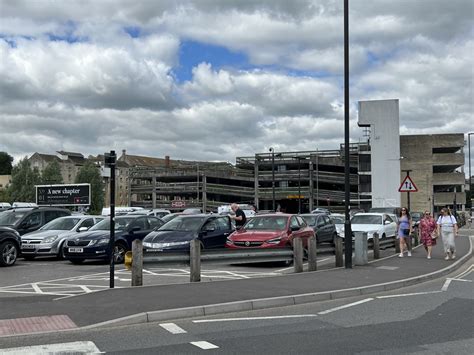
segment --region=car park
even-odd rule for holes
[[[198,239],[202,249],[219,248],[224,248],[226,242],[226,238],[234,231],[229,217],[215,214],[204,214],[188,215],[182,214],[174,218],[156,230],[147,235],[143,241],[144,251],[189,251],[191,240]]]
[[[47,223],[59,217],[71,215],[71,211],[62,208],[48,207],[35,207],[33,208],[15,208],[5,211],[0,214],[0,226],[4,226],[15,229],[20,235],[35,231]]]
[[[73,263],[78,264],[87,259],[110,259],[110,218],[106,218],[90,228],[90,229],[75,236],[67,238],[63,249],[64,257]],[[131,250],[133,240],[138,239],[142,239],[154,229],[163,225],[163,220],[153,216],[131,215],[115,216],[115,242],[113,248],[114,259],[116,263],[123,263],[125,252]]]
[[[277,213],[263,215],[256,215],[252,218],[240,229],[234,232],[227,238],[226,247],[235,249],[238,248],[283,248],[292,247],[294,238],[299,237],[303,238],[303,245],[307,247],[307,239],[315,235],[314,230],[306,224],[306,222],[299,216],[291,214]]]
[[[73,236],[80,232],[86,231],[95,224],[105,218],[104,216],[76,215],[71,216],[60,217],[51,221],[36,231],[26,234],[21,237],[22,243],[22,257],[28,260],[32,260],[37,256],[56,256],[63,259],[63,244],[68,237]]]
[[[366,232],[368,239],[372,239],[374,234],[374,233],[378,233],[379,239],[382,238],[392,237],[396,235],[396,231],[397,227],[396,223],[390,215],[386,213],[359,213],[351,218],[351,229],[353,234]]]
[[[314,230],[316,237],[317,243],[325,242],[329,242],[334,243],[335,238],[337,237],[337,233],[336,228],[329,215],[322,213],[317,214],[304,214],[300,215],[308,225]]]
[[[20,253],[21,247],[21,241],[19,233],[15,230],[11,228],[5,227],[0,227],[0,266],[10,266],[14,265]]]

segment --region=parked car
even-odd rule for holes
[[[336,228],[329,215],[322,213],[317,214],[304,214],[300,215],[309,226],[314,230],[316,237],[317,243],[325,242],[329,242],[334,243],[334,241],[337,236],[337,232]]]
[[[22,257],[28,260],[32,260],[37,256],[56,256],[61,259],[64,258],[63,251],[63,244],[68,237],[73,236],[80,232],[86,231],[95,224],[104,219],[104,216],[76,215],[60,217],[51,221],[36,231],[26,234],[21,237],[22,243]]]
[[[183,214],[176,217],[145,237],[143,244],[144,251],[188,251],[190,247],[190,241],[195,239],[199,240],[203,249],[218,248],[224,248],[226,242],[226,238],[233,232],[233,229],[230,218],[226,216],[207,214],[187,215]]]
[[[132,212],[130,212],[126,214],[133,215],[142,215],[155,216],[161,218],[171,213],[169,210],[161,209],[145,209],[141,210],[137,210]]]
[[[410,212],[410,215],[412,219],[413,226],[416,227],[417,227],[420,221],[423,216],[423,212]]]
[[[10,209],[12,207],[10,203],[6,202],[0,202],[0,212]]]
[[[334,224],[336,229],[337,234],[341,237],[344,237],[343,233],[344,229],[345,219],[345,215],[343,214],[331,214],[330,218]]]
[[[359,213],[351,218],[351,227],[353,235],[358,232],[367,232],[368,239],[372,239],[374,233],[378,233],[379,239],[388,237],[392,237],[396,235],[396,231],[397,227],[396,223],[390,215],[386,213]]]
[[[110,241],[110,218],[106,218],[93,226],[87,231],[83,232],[76,236],[67,238],[64,248],[64,257],[68,260],[75,264],[79,264],[88,259],[109,259],[110,255],[109,243]],[[159,227],[164,224],[161,219],[153,216],[129,215],[115,217],[115,240],[113,252],[115,263],[123,263],[125,252],[131,250],[133,240],[138,239],[142,239],[154,229]]]
[[[5,211],[0,214],[0,226],[6,226],[14,229],[21,235],[35,231],[47,223],[59,217],[71,215],[70,211],[66,209],[51,207],[36,207],[34,208],[15,208]]]
[[[10,266],[14,265],[20,253],[21,243],[20,234],[15,230],[11,228],[5,227],[0,227],[0,266]]]
[[[320,213],[324,213],[329,215],[331,214],[330,210],[325,208],[319,207],[311,211],[311,213],[316,214]]]
[[[303,237],[303,246],[307,247],[307,239],[315,235],[314,230],[306,224],[302,217],[292,214],[274,213],[265,215],[257,215],[252,218],[240,229],[234,232],[227,238],[226,247],[229,248],[283,248],[292,247],[293,241],[295,237]]]

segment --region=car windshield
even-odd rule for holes
[[[42,230],[69,230],[73,229],[76,224],[80,221],[80,218],[58,218],[56,219],[51,221],[39,229]]]
[[[317,216],[311,215],[301,215],[301,216],[304,220],[309,226],[315,226],[316,224],[316,222]]]
[[[411,216],[412,220],[417,221],[421,220],[423,214],[420,212],[415,212],[411,213]]]
[[[351,223],[354,224],[382,224],[382,216],[374,215],[356,215],[351,219]]]
[[[287,223],[287,217],[279,216],[256,216],[251,219],[244,225],[243,229],[248,230],[282,230],[286,229]]]
[[[164,221],[162,222],[165,222],[166,223],[170,221],[178,216],[178,214],[168,214],[160,218]]]
[[[175,218],[161,226],[158,230],[177,231],[196,231],[200,228],[206,217],[202,216],[191,217],[183,216],[176,216]]]
[[[125,230],[127,227],[135,218],[119,217],[121,218],[115,218],[115,230]],[[89,231],[96,230],[110,230],[110,218],[106,218],[93,226],[89,229]]]
[[[331,216],[331,220],[335,223],[333,224],[343,224],[345,223],[345,219],[342,217],[335,217]]]
[[[5,211],[0,214],[0,225],[13,225],[25,215],[26,211],[22,212],[17,211],[13,211],[9,212],[10,211]]]

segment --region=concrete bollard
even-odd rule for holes
[[[293,247],[294,267],[294,271],[295,273],[299,273],[303,272],[303,246],[302,239],[298,237],[293,239]]]
[[[132,243],[132,256],[133,254],[132,263],[132,273],[131,286],[143,286],[143,245],[141,240],[135,239]]]
[[[343,265],[343,241],[344,239],[338,236],[338,237],[335,238],[335,266],[338,267],[342,267]]]
[[[355,256],[354,261],[355,265],[359,265],[359,266],[368,264],[368,244],[367,233],[365,232],[363,233],[356,233],[355,236]]]
[[[317,269],[317,245],[315,236],[310,238],[308,238],[308,271],[316,271]]]
[[[197,239],[193,239],[190,243],[190,282],[200,282],[201,280],[201,245],[199,240]]]
[[[397,235],[394,240],[395,246],[395,253],[398,254],[400,253],[400,240]]]
[[[374,233],[373,236],[373,253],[374,259],[379,259],[380,257],[380,250],[379,237],[378,233]]]

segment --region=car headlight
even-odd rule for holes
[[[97,246],[102,245],[108,245],[110,241],[109,239],[101,239],[96,241]]]
[[[162,249],[164,248],[177,246],[188,245],[190,244],[190,241],[183,241],[181,242],[177,242],[157,243],[148,243],[150,242],[143,243],[143,246],[147,248],[154,249]]]
[[[58,240],[58,236],[56,235],[57,236],[52,236],[48,237],[43,240],[43,243],[47,243],[46,244],[54,242],[57,238]]]
[[[232,240],[228,237],[226,239],[226,244],[230,245],[234,244]]]
[[[276,238],[265,241],[268,244],[278,244],[280,243],[282,238],[281,237],[277,237],[279,238]]]

